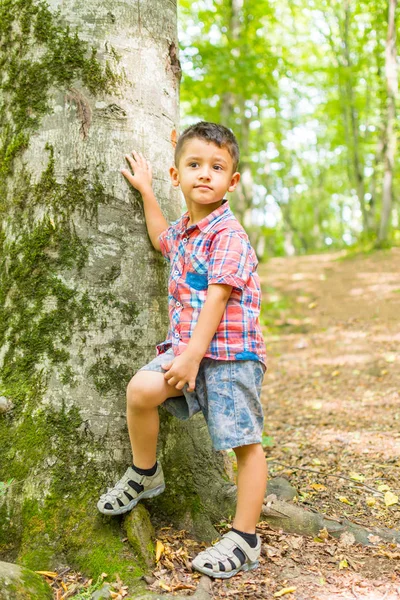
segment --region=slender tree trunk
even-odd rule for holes
[[[368,233],[369,220],[365,202],[365,189],[363,168],[360,151],[359,140],[359,124],[357,111],[355,106],[352,71],[351,73],[352,63],[350,49],[350,39],[349,35],[350,23],[350,1],[346,0],[344,5],[345,15],[344,15],[342,36],[343,40],[343,48],[344,64],[346,68],[345,79],[345,85],[348,108],[350,119],[351,143],[352,160],[357,194],[361,209],[364,233]]]
[[[241,28],[240,17],[240,12],[243,6],[244,0],[230,0],[230,17],[228,27],[228,38],[230,42],[237,42],[240,37]],[[224,94],[221,103],[221,123],[228,128],[231,124],[231,118],[234,110],[236,94],[229,88]],[[232,61],[234,61],[236,57],[232,55]],[[234,80],[232,80],[232,89],[234,86]]]
[[[378,243],[383,243],[387,238],[393,201],[393,179],[396,148],[396,104],[398,88],[397,69],[396,32],[396,16],[397,0],[388,0],[388,29],[385,58],[387,93],[387,115],[385,136],[384,169],[383,183],[382,206],[380,225],[378,239]]]
[[[92,2],[25,0],[0,7],[1,64],[0,87],[0,396],[8,411],[0,417],[0,480],[14,480],[6,496],[0,498],[0,557],[19,562],[35,570],[53,569],[59,564],[72,563],[91,575],[119,573],[126,581],[142,574],[139,557],[121,541],[120,520],[101,517],[96,508],[97,495],[119,477],[131,460],[125,420],[125,387],[134,371],[154,355],[154,345],[164,337],[167,329],[166,266],[162,257],[153,250],[147,236],[141,202],[120,175],[124,154],[135,148],[145,154],[154,164],[154,189],[168,219],[178,218],[182,202],[171,190],[167,173],[173,157],[171,134],[176,127],[180,68],[177,55],[176,0]],[[210,523],[233,505],[222,457],[212,451],[200,417],[183,426],[166,418],[162,448],[169,490],[159,501],[158,515],[212,538],[214,531]],[[207,481],[197,476],[199,472],[207,474]]]

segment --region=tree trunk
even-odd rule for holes
[[[0,481],[14,478],[5,495],[0,495],[0,556],[39,571],[69,563],[92,575],[119,573],[125,581],[137,579],[144,567],[122,540],[121,519],[105,518],[96,512],[97,496],[123,473],[131,459],[125,420],[125,386],[137,368],[153,357],[155,343],[162,340],[167,328],[166,264],[148,241],[141,203],[120,175],[124,154],[134,148],[144,153],[154,165],[154,190],[169,220],[179,217],[182,202],[171,190],[167,174],[172,158],[171,131],[176,127],[180,68],[177,55],[176,0],[92,2],[17,0],[0,8],[1,63],[0,76],[0,396],[8,411],[0,416]],[[214,532],[210,520],[233,507],[221,454],[213,453],[200,418],[183,426],[167,419],[162,449],[170,491],[157,501],[158,515],[194,531],[202,529],[210,537]],[[207,473],[207,483],[196,475]]]
[[[393,201],[393,178],[396,147],[396,103],[398,87],[397,72],[396,31],[396,14],[397,0],[388,0],[388,32],[386,44],[385,64],[386,68],[387,98],[387,114],[385,138],[384,167],[382,207],[378,241],[381,244],[387,240],[388,231]]]
[[[351,140],[351,150],[357,196],[359,201],[362,215],[363,229],[364,233],[368,234],[369,219],[365,201],[365,190],[363,168],[359,142],[359,122],[358,115],[355,103],[354,93],[352,68],[353,66],[351,57],[349,27],[350,29],[350,1],[346,0],[344,6],[345,11],[342,28],[343,54],[343,60],[345,68],[345,87],[350,120]]]

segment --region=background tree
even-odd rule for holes
[[[0,417],[0,480],[15,479],[0,505],[0,557],[42,570],[69,563],[92,575],[118,572],[127,582],[141,573],[138,546],[130,550],[121,541],[120,520],[103,517],[95,509],[98,495],[123,472],[131,459],[125,421],[125,386],[137,368],[154,356],[154,346],[166,333],[166,265],[148,241],[141,203],[120,175],[124,153],[133,148],[143,152],[154,164],[154,189],[168,219],[180,216],[181,200],[172,194],[167,173],[174,152],[169,138],[177,123],[177,104],[180,69],[177,57],[176,4],[172,1],[97,3],[47,4],[41,0],[5,0],[0,8],[0,113],[1,129],[0,152],[0,396],[8,411]],[[216,536],[211,524],[232,501],[224,496],[224,479],[220,478],[212,485],[214,474],[224,474],[223,461],[212,452],[200,418],[185,427],[166,419],[163,458],[168,481],[176,481],[157,503],[156,513],[209,537]],[[143,521],[140,512],[130,518]]]
[[[385,214],[383,197],[384,171],[388,182],[387,136],[388,110],[392,116],[397,101],[387,101],[395,96],[395,7],[392,7],[392,34],[387,37],[389,0],[381,0],[372,4],[360,0],[356,2],[295,0],[288,2],[237,0],[200,0],[190,4],[182,0],[181,11],[184,79],[182,107],[186,121],[198,119],[224,119],[237,134],[244,150],[242,164],[243,184],[232,202],[239,217],[253,232],[253,244],[260,233],[259,254],[263,254],[263,242],[268,254],[283,252],[306,252],[350,245],[358,241],[377,242],[381,219]],[[393,219],[388,232],[388,243],[400,240],[398,208],[394,202],[389,209]],[[390,53],[391,92],[386,91],[385,40],[390,37]],[[391,151],[393,167],[398,161],[393,143],[397,134],[393,125]],[[394,167],[392,186],[394,195],[399,182]]]

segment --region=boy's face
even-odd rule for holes
[[[228,149],[224,147],[220,148],[213,143],[198,138],[188,139],[184,146],[178,165],[170,168],[170,174],[173,185],[177,187],[180,186],[185,198],[189,210],[195,205],[205,206],[211,205],[212,211],[221,204],[226,192],[235,190],[241,175],[237,172],[233,172],[233,161]]]

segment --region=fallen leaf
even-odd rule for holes
[[[341,502],[346,504],[352,506],[352,503],[344,496],[340,496],[336,498]]]
[[[47,577],[54,579],[57,578],[58,574],[56,572],[44,571],[35,571],[35,573],[46,576]]]
[[[398,496],[393,493],[389,491],[388,490],[385,494],[384,499],[385,505],[388,507],[398,503],[399,499]]]
[[[382,539],[378,536],[373,534],[369,534],[368,537],[369,541],[373,544],[378,544],[382,542]]]
[[[326,540],[328,539],[329,535],[329,534],[326,527],[320,530],[319,529],[318,536],[319,538],[325,541]]]
[[[164,581],[160,580],[158,584],[163,590],[167,591],[171,591],[171,587],[167,585]]]
[[[388,485],[386,484],[382,484],[378,486],[378,491],[383,492],[389,491],[390,489]]]
[[[347,559],[342,559],[339,564],[339,570],[341,570],[349,567],[349,565]]]
[[[182,583],[180,583],[178,584],[172,588],[173,593],[174,592],[180,590],[187,589],[195,591],[197,587],[190,584]]]
[[[159,540],[157,540],[156,545],[156,562],[158,562],[165,551],[165,547],[161,541]]]
[[[316,491],[319,491],[326,490],[326,486],[325,486],[322,484],[316,483],[312,483],[310,487]]]
[[[296,587],[287,587],[289,588],[284,588],[279,591],[274,593],[274,597],[276,597],[276,598],[284,596],[284,595],[292,593],[296,591]]]
[[[362,482],[366,481],[365,480],[365,476],[361,474],[359,474],[355,472],[350,472],[350,478],[355,481]]]
[[[376,499],[373,497],[368,497],[367,496],[366,501],[367,506],[371,507],[375,505],[376,503]]]

